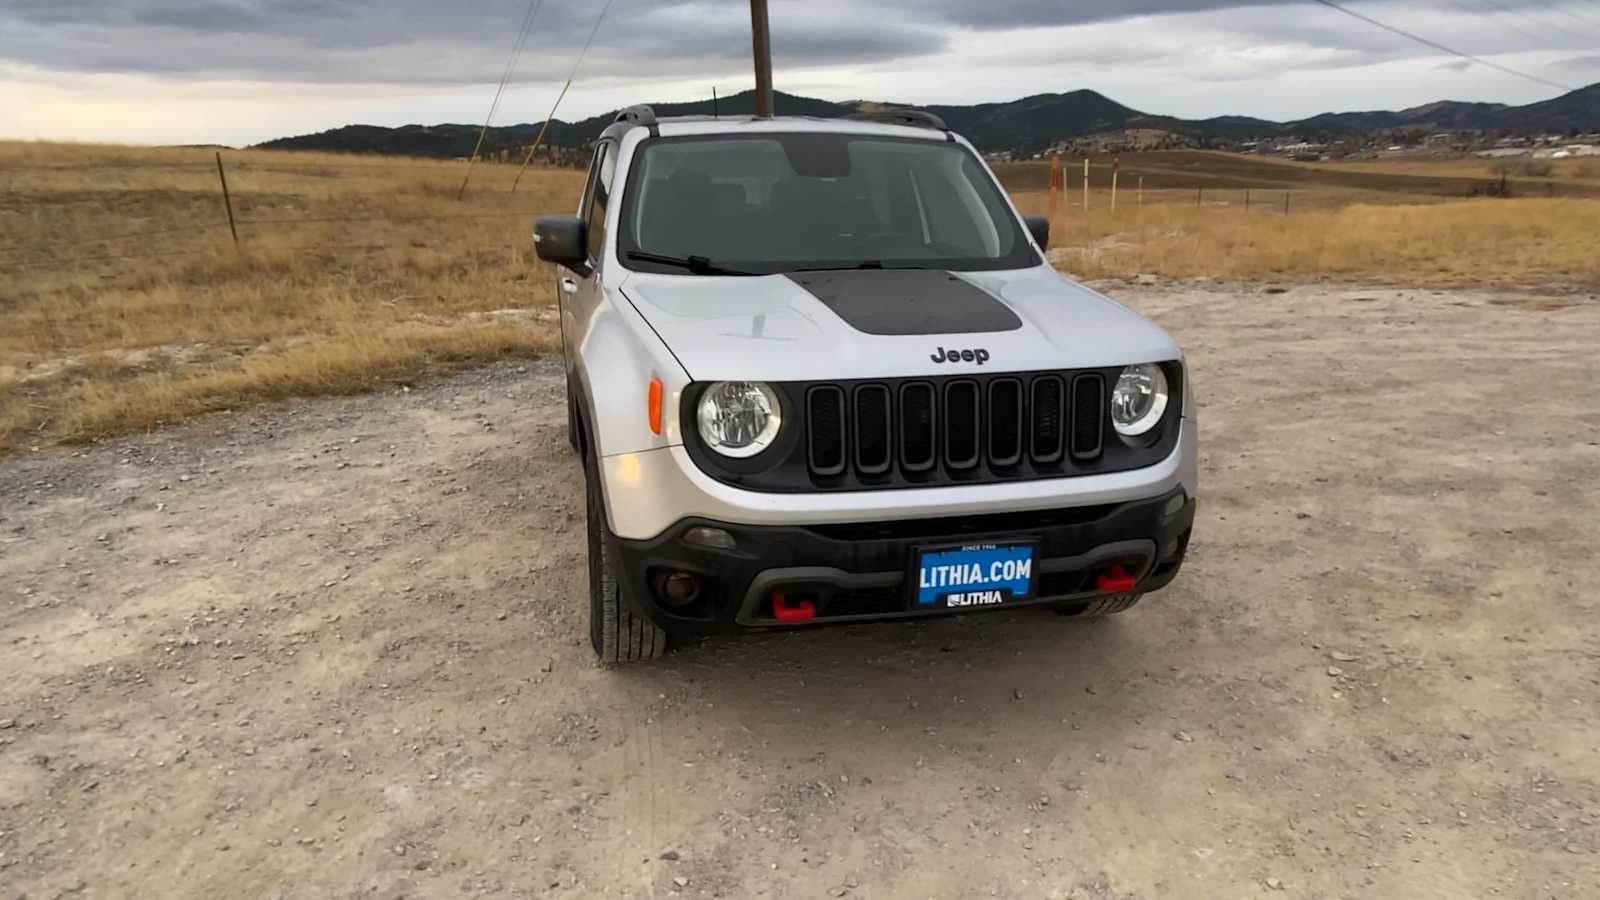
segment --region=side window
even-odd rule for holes
[[[603,141],[597,150],[596,175],[591,186],[590,206],[587,213],[588,233],[588,251],[591,259],[599,260],[605,240],[605,216],[609,201],[609,196],[615,174],[615,147]]]

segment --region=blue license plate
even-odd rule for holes
[[[920,550],[915,568],[917,608],[976,608],[1030,598],[1034,592],[1035,545],[1026,543],[978,544]]]

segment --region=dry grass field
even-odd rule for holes
[[[1198,207],[1187,192],[1182,199],[1162,193],[1141,206],[1116,210],[1060,207],[1052,222],[1052,259],[1059,268],[1086,279],[1123,278],[1149,273],[1178,278],[1332,278],[1432,284],[1563,282],[1591,290],[1600,285],[1600,201],[1576,199],[1478,199],[1426,204],[1362,203],[1323,206],[1284,214],[1271,195],[1255,195],[1258,204],[1248,211],[1238,199],[1215,200]],[[1045,193],[1018,194],[1018,204],[1028,211],[1045,212],[1049,204]]]
[[[1243,190],[1293,192],[1297,205],[1341,205],[1353,202],[1413,203],[1467,198],[1497,188],[1502,177],[1494,161],[1479,159],[1386,160],[1308,163],[1270,157],[1195,150],[1137,152],[1091,159],[1090,178],[1092,191],[1105,191],[1110,184],[1114,158],[1119,165],[1121,187],[1132,192],[1142,178],[1147,189],[1154,191],[1172,190],[1192,198],[1197,187],[1221,197],[1241,198]],[[1573,159],[1552,162],[1548,176],[1509,176],[1512,197],[1600,197],[1600,161]],[[1045,190],[1049,183],[1049,164],[1041,160],[998,164],[996,171],[1012,190]],[[1064,158],[1068,187],[1075,190],[1081,186],[1082,158]]]
[[[27,144],[0,145],[0,371],[0,449],[55,439],[78,440],[153,426],[196,413],[285,396],[356,391],[456,364],[552,347],[551,270],[532,257],[528,238],[535,215],[574,206],[583,174],[569,170],[530,170],[512,194],[513,167],[477,166],[465,199],[455,200],[464,169],[460,163],[255,152],[224,152],[241,244],[233,248],[212,152]]]
[[[528,236],[536,215],[573,208],[584,176],[573,169],[531,169],[512,193],[513,166],[478,165],[464,199],[455,198],[465,169],[458,162],[259,151],[222,151],[241,244],[231,240],[213,151],[0,142],[0,453],[153,428],[191,415],[294,396],[356,392],[487,359],[540,352],[554,346],[553,272],[534,258]],[[1109,162],[1096,163],[1090,209],[1080,209],[1077,181],[1056,217],[1053,260],[1078,277],[1338,278],[1373,281],[1600,281],[1600,184],[1563,165],[1530,197],[1464,199],[1492,173],[1478,160],[1414,170],[1389,162],[1365,168],[1288,163],[1222,154],[1180,151],[1123,156],[1121,210],[1108,210]],[[1045,210],[1048,169],[1038,162],[1001,166],[1000,175],[1028,211]],[[1147,183],[1141,207],[1135,189],[1140,177]]]

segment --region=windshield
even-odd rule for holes
[[[1038,259],[1000,190],[970,151],[955,142],[867,135],[799,133],[744,136],[714,135],[649,139],[636,152],[622,209],[617,251],[628,268],[674,274],[764,274],[804,269],[867,268],[1009,269],[1037,265]]]

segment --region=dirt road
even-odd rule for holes
[[[1189,565],[1173,587],[1118,619],[1087,625],[1032,611],[713,642],[625,672],[595,668],[584,639],[580,469],[564,447],[561,390],[552,363],[507,364],[407,390],[224,418],[81,451],[43,450],[0,463],[0,897],[851,897],[855,898],[1594,897],[1600,877],[1600,410],[1600,300],[1585,292],[1452,293],[1299,286],[1286,292],[1146,286],[1117,293],[1167,326],[1189,350],[1202,404],[1203,496]]]

